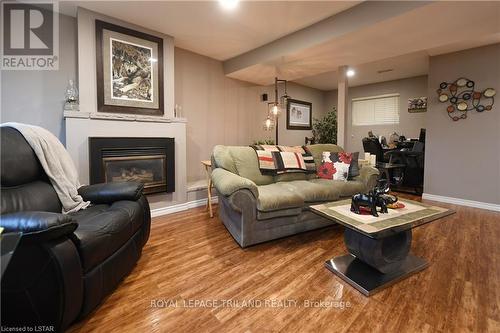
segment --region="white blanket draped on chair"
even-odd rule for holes
[[[89,206],[90,202],[84,200],[78,193],[78,189],[81,185],[78,179],[78,174],[75,166],[70,156],[62,144],[52,133],[45,129],[40,127],[21,123],[9,122],[0,125],[3,127],[12,127],[19,131],[24,137],[34,151],[57,194],[63,207],[62,212],[66,214],[78,211]]]

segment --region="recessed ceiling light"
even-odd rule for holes
[[[383,70],[379,70],[376,72],[380,74],[393,71],[395,69],[381,69]]]
[[[224,9],[228,10],[232,10],[236,8],[238,6],[239,0],[219,0],[219,3]]]
[[[351,77],[355,75],[355,71],[352,69],[348,69],[346,73],[347,76],[350,77]]]

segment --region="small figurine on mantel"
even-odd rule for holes
[[[175,104],[174,111],[174,118],[181,118],[182,116],[182,107],[181,105]]]
[[[73,80],[69,80],[68,85],[66,89],[65,96],[65,101],[64,110],[71,111],[79,111],[79,107],[78,90]]]

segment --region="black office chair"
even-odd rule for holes
[[[388,159],[384,157],[384,152],[382,146],[378,140],[377,138],[370,138],[366,137],[362,139],[362,140],[364,151],[371,154],[376,155],[376,158],[377,162],[388,162]]]
[[[424,144],[425,144],[426,134],[426,130],[425,128],[421,128],[419,138],[419,142],[423,143]]]
[[[413,146],[411,150],[411,152],[417,153],[418,152],[423,152],[424,150],[425,144],[420,141],[416,141]]]
[[[425,144],[419,141],[413,141],[411,149],[406,148],[399,150],[395,150],[388,153],[391,163],[404,164],[405,168],[402,171],[400,184],[402,187],[414,189],[417,194],[422,194],[423,190],[424,164],[424,160],[425,156],[424,152]]]

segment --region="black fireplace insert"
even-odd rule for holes
[[[175,192],[175,161],[174,138],[120,137],[89,137],[89,146],[90,184],[105,182],[138,181],[144,183],[144,193],[149,194],[161,192]]]

